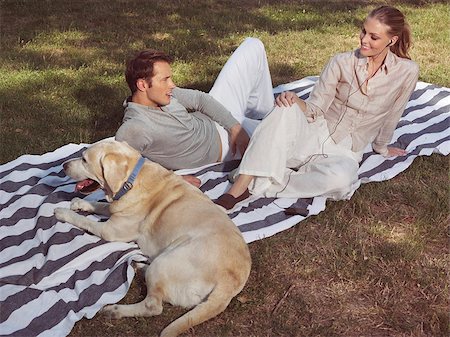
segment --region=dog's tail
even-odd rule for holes
[[[173,337],[177,336],[190,328],[218,315],[226,309],[231,300],[236,294],[229,286],[223,284],[215,287],[209,295],[207,299],[171,323],[161,332],[160,337]],[[223,289],[220,289],[221,285]]]

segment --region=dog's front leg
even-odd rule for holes
[[[104,226],[105,222],[94,221],[73,211],[73,210],[65,208],[55,208],[54,213],[57,219],[61,221],[70,223],[80,228],[90,232],[95,235],[102,237],[102,227]]]
[[[56,218],[61,221],[70,223],[108,241],[115,241],[126,242],[135,241],[137,238],[137,229],[129,226],[125,226],[120,222],[111,218],[104,222],[92,220],[69,209],[65,208],[55,208],[54,213]]]
[[[77,197],[73,199],[72,199],[70,207],[71,210],[76,211],[83,211],[100,215],[108,216],[109,217],[111,215],[109,207],[110,207],[110,204],[106,202],[94,202],[96,201],[90,202]]]

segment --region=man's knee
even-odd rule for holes
[[[258,58],[266,58],[266,53],[265,48],[263,43],[260,39],[252,37],[248,37],[242,42],[241,47],[243,48]]]
[[[242,44],[245,45],[243,44],[250,46],[254,48],[266,50],[265,49],[263,42],[258,38],[252,37],[247,37]]]

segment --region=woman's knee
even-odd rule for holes
[[[334,183],[344,187],[352,185],[358,178],[358,173],[357,175],[358,167],[358,163],[350,158],[346,158],[341,160],[338,166],[337,164],[331,172],[329,179],[333,179]]]
[[[298,126],[299,121],[298,120],[300,116],[301,118],[301,112],[300,107],[296,104],[291,105],[293,106],[287,106],[289,107],[283,106],[275,106],[274,108],[266,118],[266,120],[269,116],[270,118],[278,121],[278,122],[283,121],[287,121],[288,123],[292,123],[297,126]]]
[[[327,164],[323,163],[320,165],[318,165],[316,169],[321,172],[323,178],[322,182],[325,186],[329,186],[330,190],[334,190],[338,189],[345,188],[352,185],[356,181],[358,177],[357,173],[358,169],[358,165],[356,161],[352,160],[349,158],[342,158],[337,157],[333,158],[328,157],[326,160]]]

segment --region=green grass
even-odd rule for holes
[[[0,75],[1,139],[0,162],[7,162],[24,153],[40,153],[52,150],[68,142],[92,142],[113,134],[120,123],[122,112],[121,102],[129,93],[123,77],[124,61],[136,50],[151,47],[167,50],[177,58],[174,67],[175,80],[180,85],[208,91],[229,55],[246,36],[258,36],[266,44],[274,85],[311,75],[319,74],[326,61],[337,52],[349,50],[357,46],[357,33],[363,17],[376,2],[372,1],[189,1],[157,1],[146,4],[129,1],[62,1],[4,0],[1,4],[1,44]],[[421,67],[421,80],[450,87],[449,55],[446,49],[450,42],[449,34],[442,33],[448,30],[449,6],[438,1],[431,2],[417,1],[410,4],[406,2],[397,2],[409,17],[416,42],[412,54]]]
[[[24,154],[38,154],[48,152],[68,143],[92,142],[113,135],[120,124],[123,112],[122,102],[129,92],[123,76],[125,60],[137,50],[151,47],[165,50],[175,55],[174,78],[178,85],[208,91],[228,57],[246,36],[257,36],[265,43],[274,85],[317,74],[333,54],[358,47],[358,32],[362,18],[381,1],[325,0],[281,1],[253,0],[233,1],[191,0],[138,2],[126,0],[97,1],[75,1],[1,0],[0,5],[0,140],[0,164]],[[350,201],[329,202],[326,211],[272,237],[250,244],[253,266],[248,284],[223,314],[191,330],[188,335],[201,336],[447,336],[449,332],[448,273],[449,158],[434,156],[416,159],[411,168],[388,182],[362,185]],[[405,11],[412,28],[415,43],[410,55],[420,65],[420,80],[450,88],[449,24],[450,7],[446,1],[417,1],[388,1]],[[132,336],[155,335],[183,310],[167,306],[160,317],[106,321],[100,316],[77,323],[70,336]],[[137,277],[124,302],[136,302],[146,292],[141,280]]]

